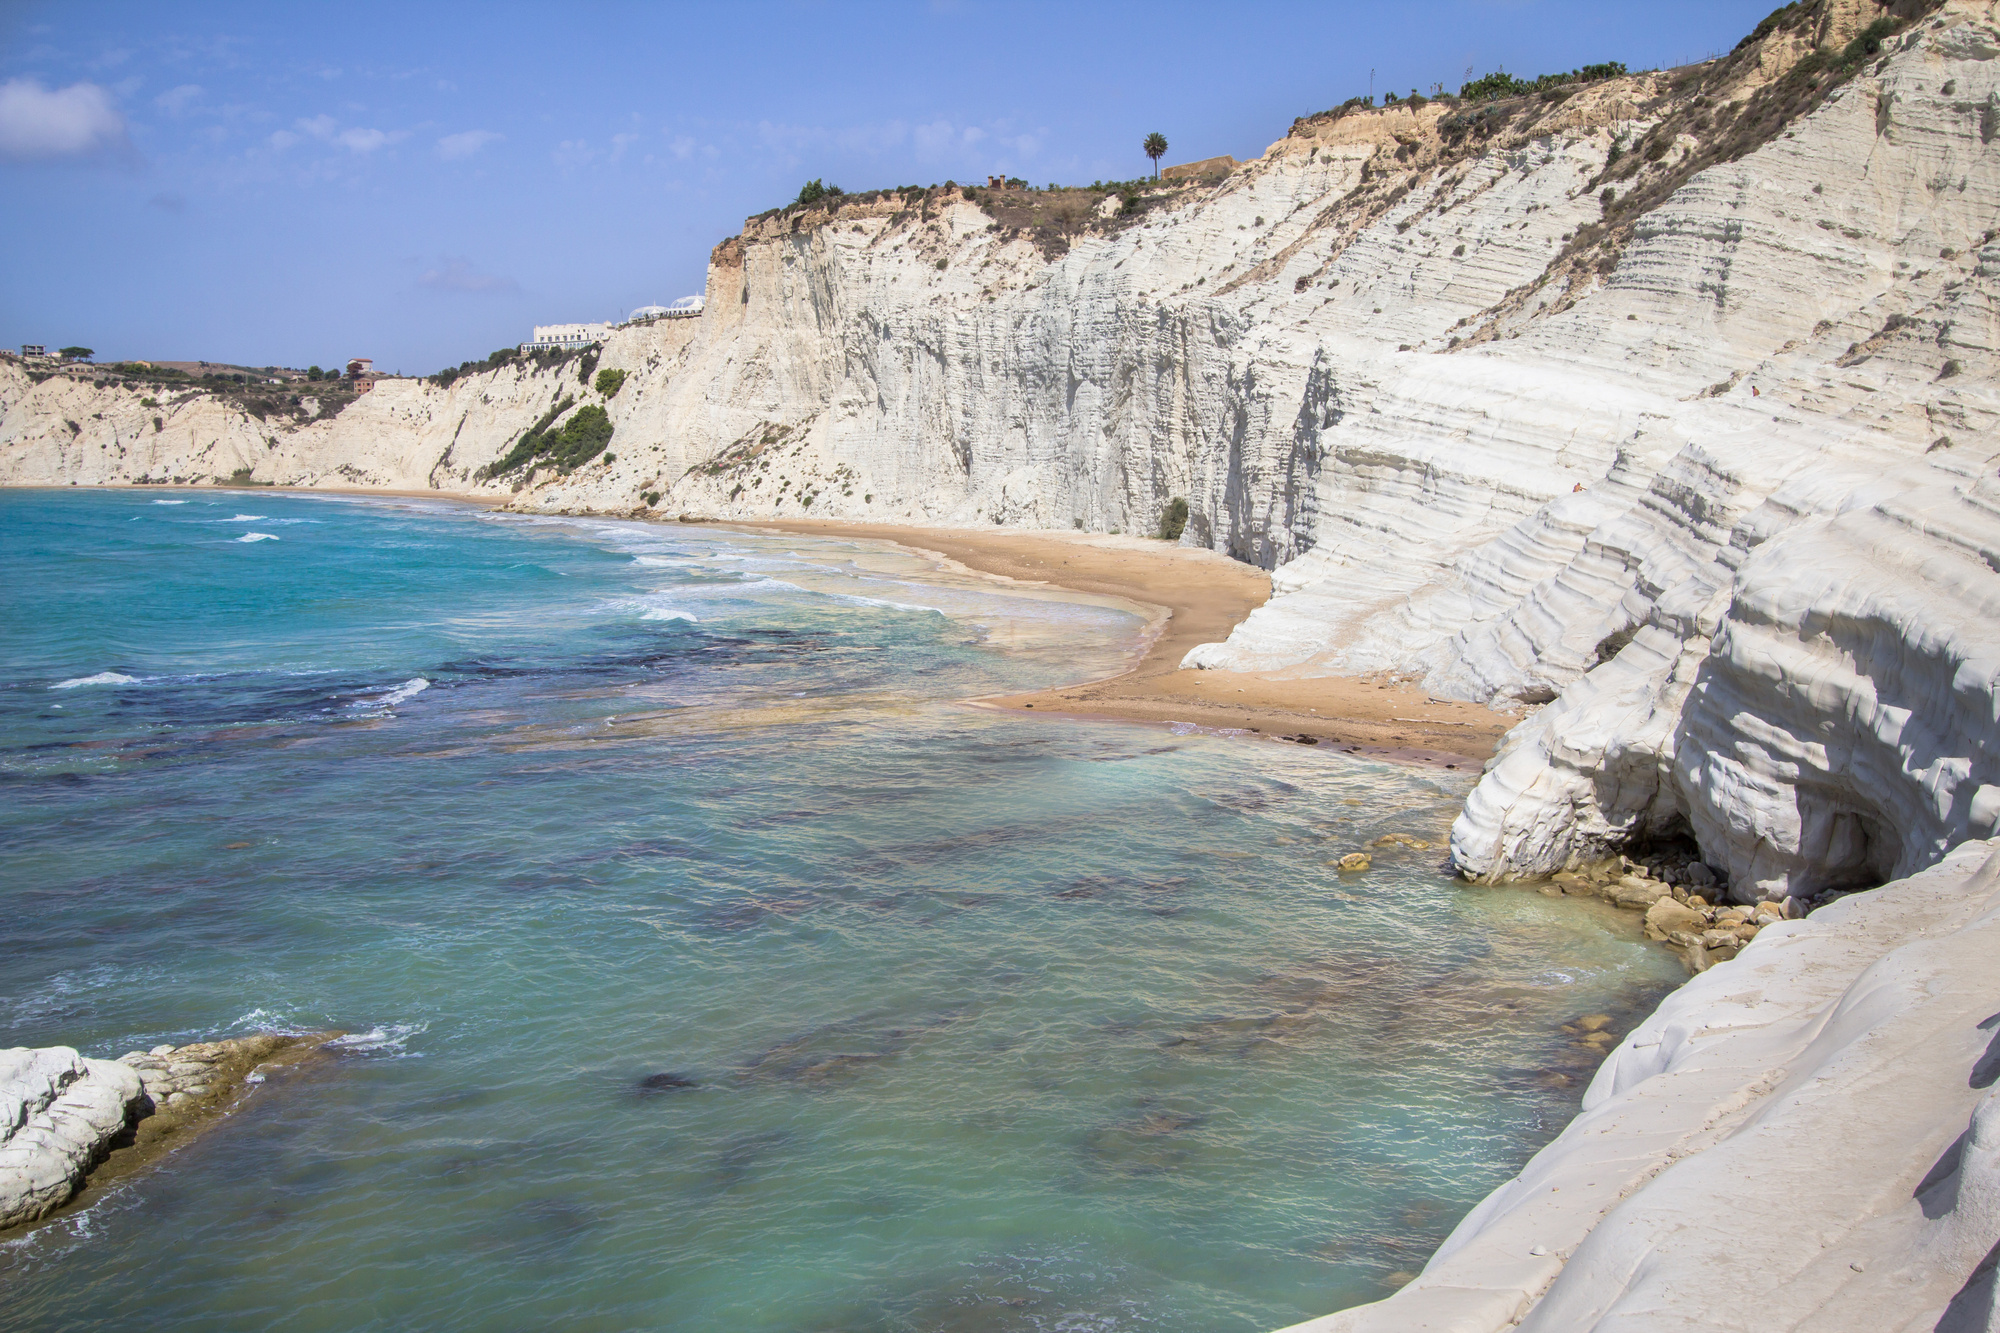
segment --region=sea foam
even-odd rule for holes
[[[105,671],[85,677],[74,678],[58,683],[50,688],[57,690],[65,690],[84,686],[105,685],[117,685],[137,683],[135,677],[117,672]]]
[[[381,706],[391,706],[405,701],[430,688],[431,683],[427,678],[417,677],[407,681],[374,702]]]
[[[280,540],[276,535],[256,532],[250,532],[234,540],[240,543],[246,543],[262,541],[275,541]]]
[[[365,1032],[352,1033],[333,1039],[325,1044],[326,1049],[350,1051],[365,1054],[378,1054],[399,1057],[421,1055],[405,1050],[406,1042],[411,1037],[427,1031],[428,1023],[380,1025]]]

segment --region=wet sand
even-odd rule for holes
[[[1333,745],[1350,752],[1457,769],[1478,768],[1518,717],[1467,703],[1431,700],[1425,691],[1382,677],[1292,677],[1285,673],[1182,670],[1180,660],[1197,644],[1219,641],[1271,595],[1268,574],[1215,552],[1175,546],[1139,537],[1042,531],[942,529],[835,521],[732,521],[719,526],[758,531],[885,540],[936,556],[976,572],[1033,585],[1047,585],[1125,600],[1152,619],[1132,667],[1117,676],[1034,693],[984,699],[983,705],[1046,715],[1190,724],[1300,743]]]

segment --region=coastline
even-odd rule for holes
[[[1108,719],[1158,724],[1180,723],[1298,743],[1324,744],[1373,758],[1473,771],[1493,754],[1500,737],[1520,719],[1479,705],[1431,699],[1427,692],[1385,677],[1295,677],[1288,674],[1185,669],[1180,661],[1197,644],[1220,641],[1271,595],[1269,574],[1219,553],[1140,537],[1013,529],[977,530],[825,520],[735,520],[712,525],[745,531],[886,541],[982,575],[1025,586],[1050,586],[1123,600],[1154,616],[1132,665],[1118,675],[975,701],[981,706],[1048,717]]]
[[[1985,1007],[1978,985],[1946,986],[1951,977],[1975,977],[2000,915],[2000,856],[1983,866],[1961,847],[1939,868],[1841,903],[1822,916],[1773,925],[1735,961],[1676,989],[1612,1049],[1567,1128],[1469,1214],[1399,1295],[1295,1325],[1299,1333],[1351,1333],[1425,1326],[1443,1311],[1453,1327],[1477,1329],[1588,1327],[1601,1302],[1639,1307],[1657,1299],[1658,1284],[1723,1274],[1713,1315],[1721,1320],[1746,1284],[1777,1282],[1781,1306],[1838,1298],[1889,1311],[1908,1256],[1954,1243],[1975,1221],[1934,1213],[1936,1199],[1889,1208],[1850,1197],[1890,1179],[1886,1199],[1914,1200],[1949,1157],[1951,1136],[1978,1131]],[[1263,572],[1211,552],[1135,538],[830,523],[707,523],[702,526],[889,542],[996,580],[1119,600],[1150,615],[1127,670],[1100,680],[972,702],[982,707],[1155,723],[1193,721],[1248,732],[1280,716],[1325,736],[1409,725],[1411,692],[1363,680],[1314,681],[1179,668],[1191,644],[1220,638],[1269,593]],[[1842,1274],[1806,1252],[1810,1238],[1739,1207],[1764,1172],[1799,1197],[1821,1189],[1812,1148],[1835,1134],[1846,1101],[1871,1095],[1911,1043],[1939,1053],[1912,1083],[1921,1098],[1890,1097],[1873,1110],[1884,1129],[1868,1138],[1869,1167],[1821,1190],[1813,1215],[1860,1218],[1833,1246]],[[243,1087],[217,1088],[209,1104],[151,1118],[52,1217],[81,1209],[233,1106]],[[1896,953],[1898,1017],[1863,1012],[1885,975],[1872,967]],[[421,498],[495,506],[451,493],[285,488],[288,493]],[[1866,1227],[1895,1231],[1878,1275]],[[1962,1295],[1930,1283],[1923,1294],[1933,1312]],[[1846,1053],[1864,1044],[1895,1050],[1852,1067]],[[1840,1030],[1846,1045],[1824,1052],[1811,1044],[1820,1030]],[[1788,1104],[1787,1092],[1831,1081],[1815,1098]],[[1789,1139],[1763,1125],[1781,1114],[1797,1122]],[[1712,1238],[1704,1246],[1656,1239],[1685,1233]],[[1634,1278],[1635,1255],[1660,1261]],[[1980,1203],[1980,1182],[1967,1177],[1967,1199]],[[1778,1314],[1770,1327],[1813,1327]],[[637,515],[577,513],[578,518],[644,519]],[[1378,745],[1372,752],[1400,759],[1412,753]],[[1420,762],[1454,763],[1441,748]],[[1734,1251],[1761,1255],[1732,1269]],[[1496,735],[1508,719],[1484,710]],[[1949,968],[1926,956],[1942,946]]]
[[[1152,619],[1129,668],[1112,676],[1064,684],[1036,692],[973,699],[976,706],[1048,717],[1186,725],[1286,742],[1322,746],[1399,763],[1474,772],[1493,755],[1502,736],[1521,718],[1474,704],[1437,699],[1388,675],[1300,677],[1285,673],[1182,669],[1181,660],[1198,644],[1220,641],[1272,595],[1269,574],[1218,552],[1135,536],[1007,528],[992,531],[838,520],[699,520],[699,525],[746,531],[885,541],[966,571],[1017,585],[1053,587],[1123,601]],[[505,509],[505,499],[447,490],[311,486],[159,485],[142,489],[442,500],[490,510]],[[655,514],[612,513],[578,509],[565,516],[672,524],[682,520]],[[127,491],[140,487],[8,487],[22,489]]]

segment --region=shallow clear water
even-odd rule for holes
[[[1592,1058],[1559,1025],[1594,1010],[1630,1018],[1679,976],[1624,915],[1446,879],[1435,851],[1379,850],[1373,872],[1343,879],[1328,861],[1391,831],[1437,839],[1463,795],[1463,779],[1277,744],[991,714],[956,701],[1113,670],[1139,622],[1116,607],[1010,593],[878,546],[676,527],[509,518],[423,503],[139,492],[0,494],[0,618],[0,1044],[71,1044],[98,1055],[267,1027],[361,1033],[328,1062],[271,1078],[232,1119],[90,1208],[0,1246],[0,1324],[17,1329],[207,1329],[1260,1330],[1381,1295],[1570,1115]]]

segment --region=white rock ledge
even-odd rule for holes
[[[2000,1227],[2000,840],[1965,843],[1927,871],[1765,929],[1737,958],[1691,980],[1612,1051],[1566,1131],[1463,1219],[1417,1279],[1389,1299],[1297,1325],[1285,1333],[1704,1331],[1864,1330],[1957,1333],[1998,1328],[1994,1273]]]
[[[70,1047],[28,1048],[0,1048],[0,1230],[38,1219],[69,1200],[80,1187],[88,1170],[106,1155],[113,1140],[130,1127],[145,1097],[139,1073],[125,1064],[83,1057]]]
[[[114,1148],[135,1148],[105,1169],[128,1171],[186,1139],[190,1131],[226,1112],[248,1082],[262,1081],[255,1069],[304,1059],[340,1033],[304,1035],[259,1034],[131,1052],[114,1061],[86,1058],[70,1047],[0,1049],[0,1231],[39,1220],[70,1201]]]

